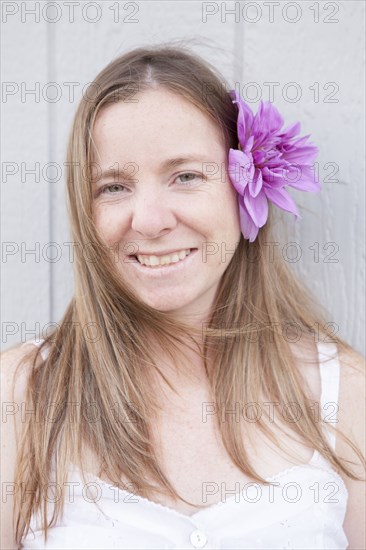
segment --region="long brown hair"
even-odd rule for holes
[[[93,161],[93,126],[100,109],[116,101],[127,101],[150,87],[163,87],[185,98],[213,119],[222,132],[227,148],[237,148],[238,138],[236,130],[237,108],[231,101],[228,84],[215,68],[183,46],[162,45],[138,48],[115,59],[100,72],[81,100],[74,119],[67,152],[67,201],[75,253],[74,273],[75,291],[61,321],[34,355],[25,401],[36,411],[36,415],[28,415],[18,453],[15,482],[19,489],[15,496],[14,509],[16,541],[20,542],[29,527],[32,514],[42,509],[44,536],[63,510],[65,494],[56,503],[53,516],[49,525],[47,518],[46,480],[50,478],[53,455],[57,455],[57,484],[63,488],[67,478],[67,468],[73,455],[82,466],[83,450],[88,446],[99,460],[106,477],[111,480],[126,478],[139,488],[139,495],[148,497],[154,489],[181,499],[161,467],[152,443],[151,426],[159,410],[151,384],[152,372],[170,384],[160,370],[150,344],[168,354],[178,369],[176,358],[186,346],[199,354],[204,362],[209,386],[218,409],[217,418],[222,441],[234,464],[243,472],[259,483],[268,484],[256,472],[249,460],[244,446],[243,431],[246,423],[239,425],[230,414],[223,423],[222,409],[237,403],[258,402],[262,390],[268,398],[281,404],[295,402],[302,408],[301,418],[291,426],[311,448],[316,449],[336,468],[353,479],[359,479],[329,445],[314,415],[305,390],[306,386],[282,329],[285,324],[295,327],[304,342],[314,342],[314,326],[319,327],[319,339],[336,342],[339,350],[353,349],[327,326],[326,314],[276,251],[269,257],[267,244],[273,241],[273,211],[270,206],[269,219],[252,244],[242,237],[222,277],[207,325],[199,330],[176,320],[168,313],[155,310],[139,300],[127,282],[122,280],[116,268],[115,256],[100,238],[93,222],[93,204],[90,181]],[[36,422],[37,413],[46,410],[49,403],[58,403],[57,416],[52,422]],[[94,403],[100,413],[98,422],[91,422],[81,413],[89,403]],[[280,443],[259,418],[257,426],[281,447]],[[41,361],[39,353],[46,345],[49,350],[48,357]],[[350,440],[346,439],[363,462],[363,456]],[[119,415],[115,414],[111,403],[118,405]],[[81,403],[71,410],[67,403]],[[90,260],[90,246],[94,255]]]

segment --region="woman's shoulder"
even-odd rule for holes
[[[363,462],[348,444],[339,437],[337,441],[337,450],[340,455],[353,463],[349,465],[352,471],[357,475],[365,478],[366,425],[366,362],[364,357],[353,349],[346,349],[340,348],[338,355],[340,367],[340,385],[337,420],[339,429],[349,437],[352,442],[361,452],[363,456]],[[350,548],[364,548],[366,534],[364,518],[366,513],[365,490],[365,483],[342,475],[348,492],[348,503],[344,526],[349,542]]]
[[[327,370],[328,366],[328,359],[334,359],[328,368],[334,369],[337,365],[336,373],[333,369],[332,377],[338,375],[339,379],[339,405],[343,404],[343,408],[350,413],[353,408],[357,414],[357,407],[355,407],[355,396],[362,394],[362,388],[365,388],[366,378],[366,362],[363,356],[350,346],[335,342],[318,342],[308,340],[289,344],[292,353],[295,359],[295,363],[301,373],[311,389],[311,397],[320,396],[321,392],[321,374],[320,365],[323,372]]]
[[[363,356],[353,349],[347,349],[340,347],[338,357],[340,368],[340,383],[338,409],[338,413],[339,428],[347,431],[356,444],[361,445],[361,449],[365,449],[365,429],[366,407],[366,362]]]
[[[1,427],[2,443],[1,478],[8,487],[14,484],[15,474],[15,465],[17,458],[19,435],[22,430],[26,390],[29,376],[36,351],[35,345],[28,343],[18,344],[2,352],[0,357],[2,426]],[[13,536],[13,509],[14,499],[11,489],[4,496],[1,505],[2,522],[1,543],[1,548],[17,548]]]
[[[28,342],[15,345],[0,353],[0,362],[1,366],[0,370],[1,392],[2,411],[8,412],[9,417],[11,410],[17,425],[22,405],[25,401],[26,391],[29,378],[35,359],[37,366],[41,361],[41,356],[36,357],[37,349],[32,343]]]
[[[344,429],[352,435],[353,434],[357,444],[362,444],[361,448],[365,448],[366,388],[366,362],[364,357],[355,350],[349,347],[338,346],[338,356],[340,376],[339,390],[338,415],[339,429]]]
[[[351,347],[347,347],[340,346],[338,349],[338,355],[343,375],[348,379],[352,380],[356,380],[365,379],[366,373],[366,360],[361,354]]]
[[[20,388],[21,382],[25,382],[29,374],[36,356],[37,350],[36,346],[31,342],[27,342],[23,343],[18,343],[2,352],[0,356],[1,370],[0,369],[2,391],[7,391],[16,381],[16,387]]]

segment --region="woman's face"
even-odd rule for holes
[[[99,175],[112,167],[116,173],[93,181],[94,211],[93,215],[96,226],[104,242],[111,247],[118,247],[118,269],[130,283],[141,300],[156,309],[194,318],[202,318],[209,312],[220,280],[228,266],[240,239],[239,213],[236,192],[227,176],[227,152],[218,129],[211,119],[182,97],[164,89],[147,90],[134,98],[135,102],[119,102],[107,106],[98,114],[93,133]],[[167,253],[169,265],[142,265],[134,256],[161,256]],[[191,254],[175,263],[169,263],[180,258],[173,254],[189,250]],[[126,172],[117,175],[117,168]],[[152,258],[152,264],[157,264],[157,259]]]

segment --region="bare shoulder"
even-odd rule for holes
[[[349,350],[345,351],[339,349],[338,357],[340,366],[340,379],[338,420],[340,429],[348,429],[350,437],[353,433],[354,442],[359,445],[363,445],[364,451],[365,437],[365,413],[366,391],[366,362],[364,357],[354,350]]]
[[[366,363],[365,358],[354,350],[350,350],[344,351],[340,349],[338,355],[340,367],[340,378],[338,420],[338,427],[342,430],[346,430],[348,435],[354,443],[360,447],[365,453],[365,437],[366,389]],[[339,443],[341,446],[341,441],[339,437]],[[342,448],[342,452],[347,447]]]
[[[353,374],[357,376],[361,375],[365,378],[366,370],[366,361],[364,357],[356,351],[352,349],[345,351],[339,349],[338,357],[342,367],[343,373],[348,376]]]
[[[32,364],[38,348],[33,343],[24,343],[22,344],[18,344],[4,351],[0,355],[0,363],[1,367],[0,371],[1,381],[1,391],[2,399],[5,397],[9,397],[14,387],[15,392],[14,396],[22,397],[24,392],[28,377],[30,373]]]
[[[17,548],[13,538],[12,516],[13,512],[13,497],[15,465],[17,455],[19,435],[22,427],[21,418],[21,407],[24,400],[27,383],[33,361],[37,350],[33,343],[20,344],[2,352],[0,356],[1,392],[1,408],[2,412],[1,425],[1,474],[3,494],[1,505],[1,548],[13,550]]]
[[[366,362],[363,356],[353,350],[339,350],[340,378],[338,421],[338,428],[349,437],[352,442],[359,448],[364,458],[363,462],[357,455],[341,438],[337,436],[336,451],[344,458],[353,461],[354,465],[350,464],[352,471],[357,475],[365,479],[365,469],[364,464],[366,449]],[[346,535],[349,541],[349,549],[366,549],[366,533],[364,520],[366,512],[365,481],[357,481],[341,474],[347,488],[349,495],[344,527]]]

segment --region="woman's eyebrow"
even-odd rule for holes
[[[191,154],[193,155],[188,155],[184,157],[180,157],[172,158],[165,160],[161,165],[161,170],[163,171],[167,169],[176,167],[187,162],[209,162],[213,159],[208,159],[205,154],[194,154],[196,155]]]
[[[113,177],[124,176],[122,177],[133,179],[134,172],[136,174],[139,170],[133,170],[134,167],[139,168],[135,163],[125,163],[125,170],[122,166],[120,167],[112,167],[102,171],[96,181]],[[205,155],[188,155],[184,157],[176,157],[165,160],[160,166],[160,171],[162,172],[168,169],[174,168],[178,166],[187,162],[199,162],[203,163],[208,162],[212,162],[212,159],[210,159]]]

